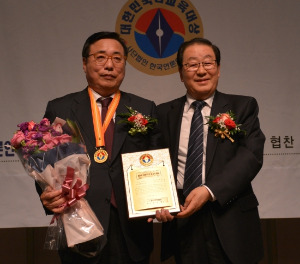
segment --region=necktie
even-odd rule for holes
[[[203,118],[201,112],[202,109],[206,103],[203,101],[196,101],[192,103],[195,109],[194,114],[192,120],[189,139],[188,147],[188,151],[185,170],[183,192],[184,196],[187,197],[190,192],[195,188],[200,186],[202,183],[202,175],[203,153]]]
[[[108,153],[109,159],[111,158],[112,150],[113,139],[114,129],[114,124],[113,120],[111,120],[106,130],[104,135],[105,143],[105,148]],[[111,96],[100,101],[102,106],[102,110],[101,114],[102,124],[103,124],[107,113],[109,104],[110,104],[112,100]],[[116,201],[113,188],[112,187],[111,200],[111,204],[115,207],[117,207]]]
[[[109,157],[110,159],[111,157],[112,145],[113,141],[114,125],[114,124],[113,120],[111,120],[106,130],[104,135],[105,143],[105,148],[108,153]],[[101,114],[102,124],[103,124],[107,113],[109,104],[110,104],[112,100],[111,96],[100,101],[102,106],[102,110]]]

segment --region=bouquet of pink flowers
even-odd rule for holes
[[[89,174],[90,160],[78,128],[75,123],[67,119],[67,121],[57,118],[51,126],[48,119],[44,118],[39,124],[32,121],[22,123],[18,125],[19,129],[14,135],[11,141],[11,145],[19,157],[28,175],[35,179],[43,191],[48,185],[55,189],[62,189],[62,195],[67,199],[64,205],[64,213],[55,215],[48,230],[45,247],[49,249],[61,249],[66,245],[75,251],[88,257],[94,256],[98,254],[106,242],[102,226],[87,202],[84,197],[89,186]]]

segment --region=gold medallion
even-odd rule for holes
[[[94,158],[95,162],[100,163],[104,163],[108,158],[108,154],[106,150],[102,148],[101,148],[97,150],[96,151],[94,154]]]

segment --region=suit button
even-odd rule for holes
[[[106,198],[105,201],[106,203],[110,204],[110,198]]]

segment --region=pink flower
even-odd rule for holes
[[[36,124],[34,121],[30,121],[29,123],[28,121],[28,130],[31,131],[32,131],[34,127]]]
[[[220,119],[224,122],[226,121],[224,120],[231,119],[229,114],[225,113],[223,113],[222,115],[221,113]]]
[[[37,139],[34,137],[36,137],[38,132],[36,131],[31,131],[26,135],[26,139],[27,141],[33,139]]]
[[[33,139],[31,139],[26,142],[26,146],[34,147],[38,146],[38,141]]]
[[[47,118],[43,118],[40,123],[40,125],[44,126],[48,126],[46,127],[50,126],[50,122]]]
[[[60,123],[56,123],[58,124],[53,125],[53,128],[56,132],[63,133],[62,125]]]
[[[54,148],[55,147],[62,144],[67,143],[72,141],[72,137],[66,134],[65,134],[58,136],[53,137],[52,138],[51,133],[47,132],[48,133],[45,133],[43,138],[45,142],[45,144],[39,149],[42,151],[47,151]]]
[[[51,145],[56,146],[60,144],[60,141],[58,137],[53,137],[49,140],[50,141],[46,143],[50,145],[53,144]]]
[[[144,116],[140,113],[139,112],[136,116],[136,119],[142,119],[143,117]]]
[[[72,137],[66,134],[64,134],[60,136],[55,137],[57,138],[59,142],[58,144],[62,144],[67,143],[72,141]]]
[[[26,139],[25,138],[25,137],[23,132],[21,131],[17,131],[14,135],[10,142],[11,142],[11,145],[15,148],[17,148],[21,146],[21,142]]]
[[[46,144],[50,143],[53,139],[53,138],[50,132],[44,132],[43,135],[43,140]]]
[[[47,151],[53,149],[55,146],[53,142],[48,143],[50,144],[46,144],[41,147],[40,148],[41,151]]]

